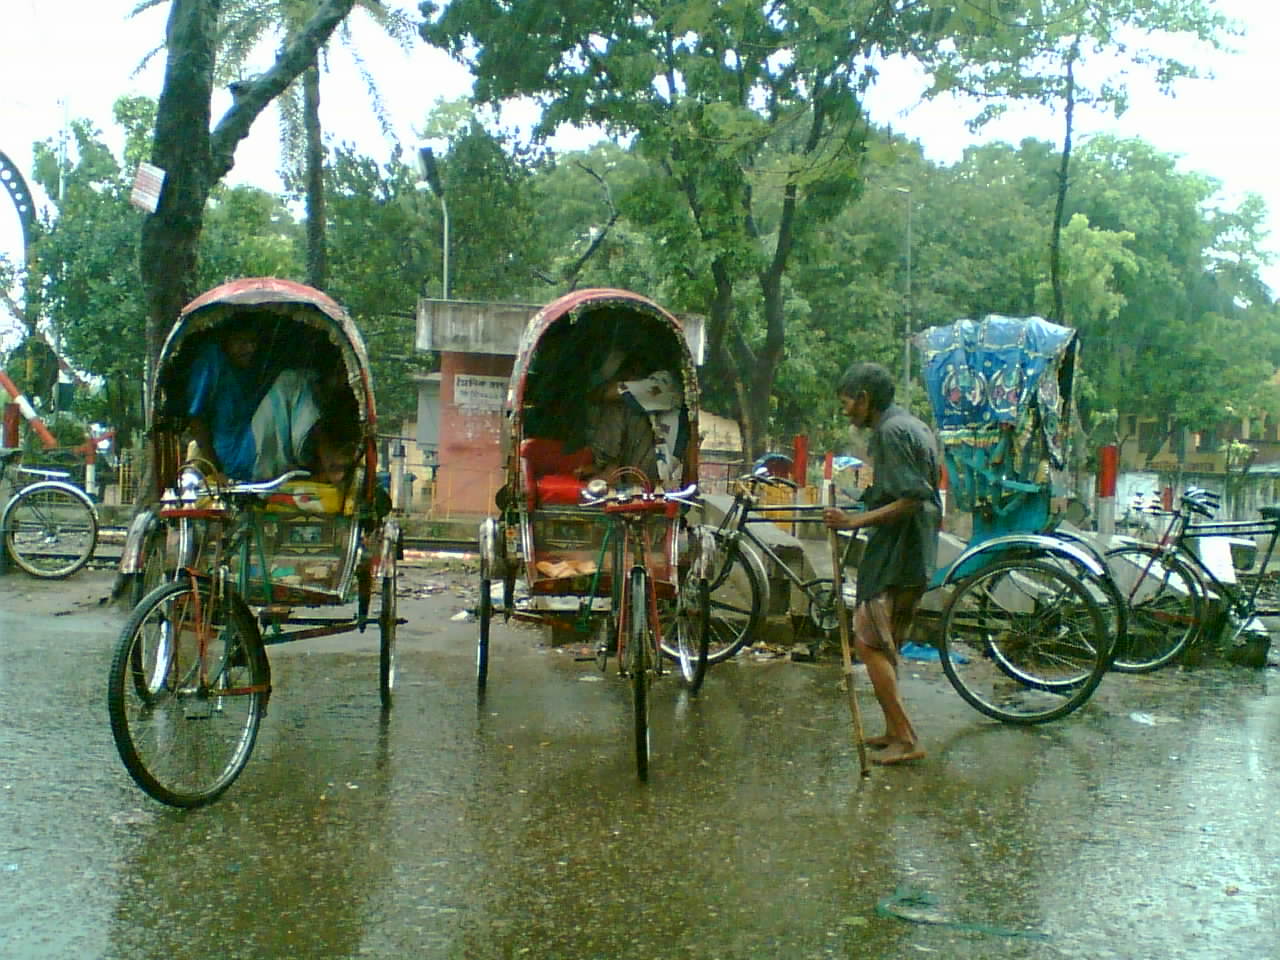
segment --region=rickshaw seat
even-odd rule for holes
[[[530,511],[540,505],[578,505],[585,483],[575,475],[575,470],[591,465],[593,458],[591,451],[587,446],[570,453],[564,453],[562,440],[546,437],[529,437],[521,442],[519,452],[521,480]]]

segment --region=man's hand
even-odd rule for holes
[[[828,507],[823,510],[823,521],[828,529],[837,530],[851,530],[857,528],[856,515],[848,514],[838,508]]]

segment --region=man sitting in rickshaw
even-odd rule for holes
[[[273,478],[297,467],[311,467],[314,479],[340,483],[351,465],[350,446],[335,423],[321,425],[322,409],[317,399],[319,377],[316,371],[286,368],[271,376],[269,359],[260,348],[259,326],[275,316],[248,311],[230,321],[219,338],[202,344],[192,366],[186,389],[190,430],[202,456],[231,478],[244,481]]]
[[[649,365],[639,356],[629,356],[616,347],[606,357],[593,381],[594,387],[588,395],[586,423],[587,443],[592,455],[591,463],[578,469],[579,478],[606,477],[621,467],[631,467],[643,472],[651,485],[679,482],[684,441],[687,430],[681,431],[682,392],[675,377],[665,369],[644,373]]]

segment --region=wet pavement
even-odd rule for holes
[[[1274,958],[1280,930],[1280,670],[1211,665],[1139,677],[1112,675],[1079,713],[1044,727],[1014,728],[983,719],[952,692],[936,663],[907,664],[904,688],[930,753],[925,762],[860,778],[835,654],[802,665],[766,650],[711,669],[703,696],[690,700],[669,677],[656,688],[650,782],[639,784],[633,768],[628,685],[526,627],[495,625],[488,695],[478,700],[472,679],[475,623],[450,619],[473,602],[474,569],[455,561],[403,573],[397,702],[385,717],[378,705],[376,632],[270,648],[275,693],[255,752],[240,780],[212,807],[181,813],[152,802],[130,781],[112,745],[105,709],[106,672],[124,613],[101,604],[111,573],[90,570],[58,585],[9,574],[0,580],[0,958],[54,958],[627,958]],[[863,676],[856,678],[869,727],[877,712]]]

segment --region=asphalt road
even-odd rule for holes
[[[1138,677],[1111,675],[1080,713],[1042,728],[1014,728],[985,720],[959,700],[935,664],[908,664],[903,683],[930,756],[920,764],[859,777],[836,657],[802,665],[764,651],[712,669],[703,696],[691,700],[668,681],[655,694],[651,781],[639,784],[633,767],[627,685],[527,627],[496,626],[488,695],[478,699],[471,675],[476,624],[452,619],[474,602],[475,572],[461,560],[403,572],[399,680],[394,708],[384,716],[378,705],[376,634],[353,635],[271,648],[274,695],[256,750],[242,778],[212,807],[184,813],[157,805],[134,786],[115,753],[105,714],[106,673],[124,613],[103,603],[111,571],[89,571],[52,585],[11,573],[0,584],[0,958],[33,958],[545,958],[594,960],[711,958],[1274,958],[1280,938],[1280,679],[1276,669],[1211,666]],[[857,678],[869,727],[877,711],[863,677]]]

